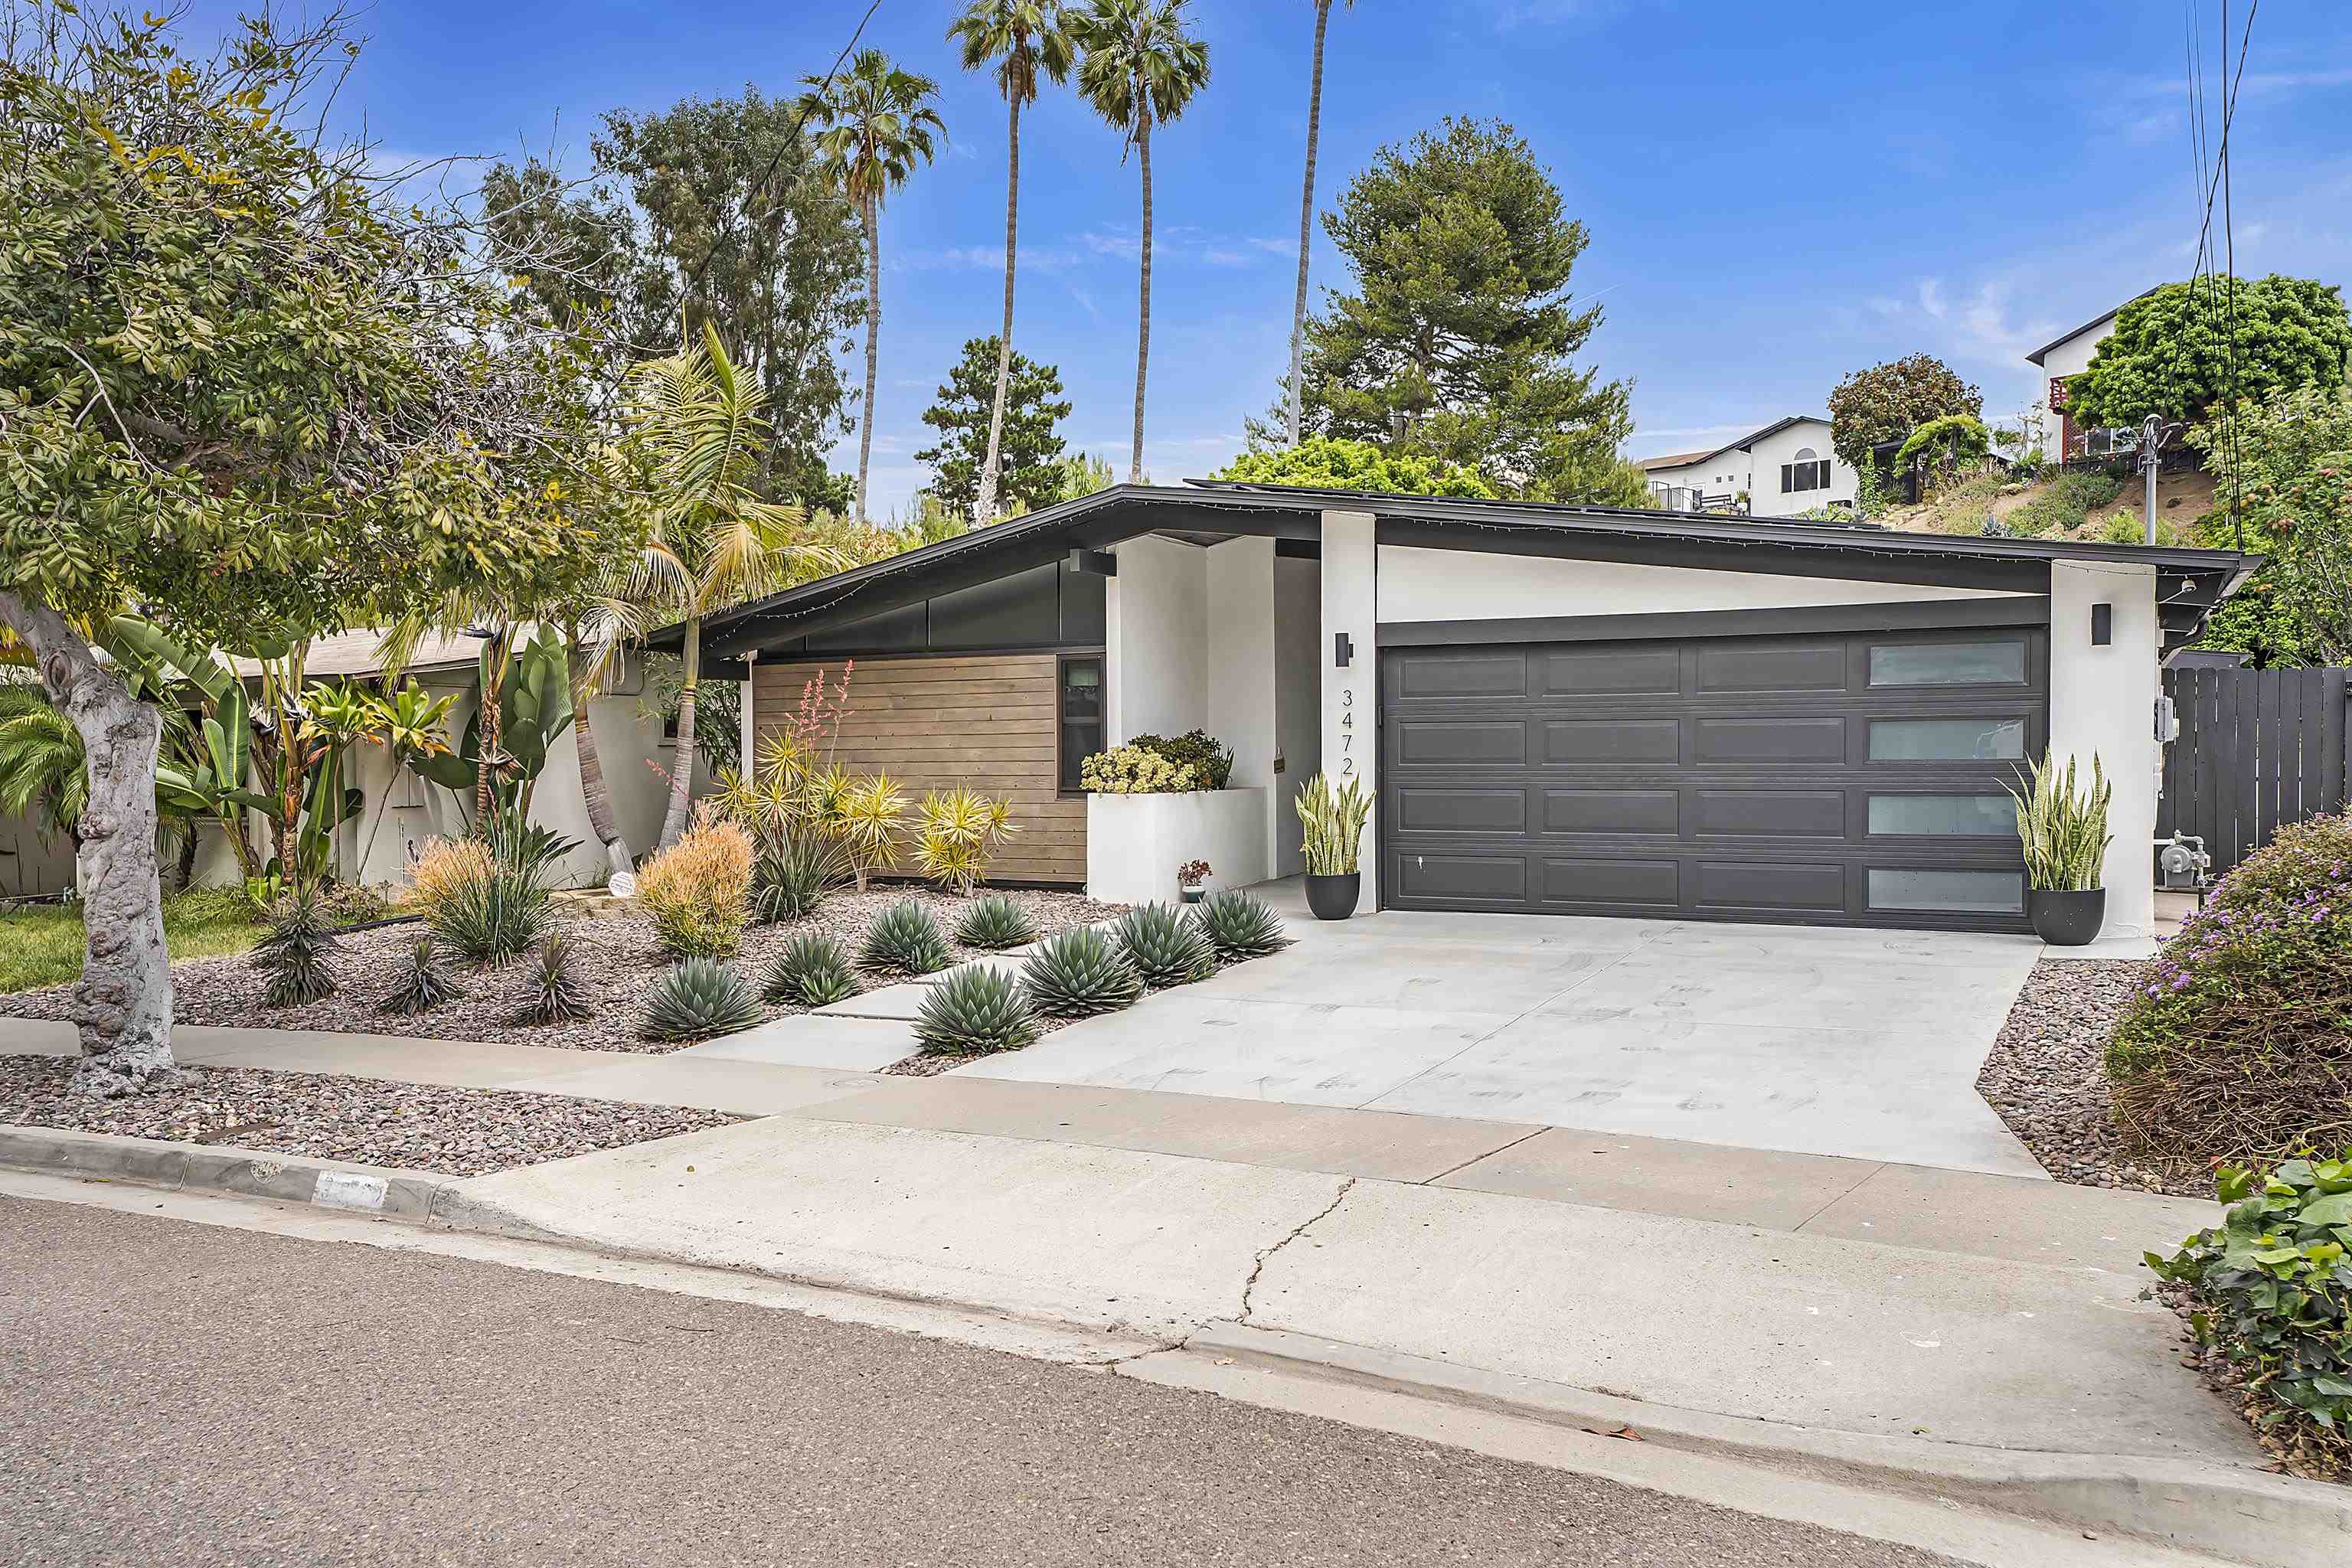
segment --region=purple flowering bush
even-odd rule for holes
[[[2336,1149],[2352,1142],[2352,816],[2335,815],[2288,827],[2216,887],[2204,908],[2162,951],[2140,994],[2119,1020],[2106,1053],[2117,1121],[2146,1154],[2179,1167],[2273,1162],[2311,1149]]]

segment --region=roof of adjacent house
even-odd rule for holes
[[[306,677],[314,679],[373,677],[383,673],[385,663],[380,649],[386,631],[379,627],[352,629],[314,639],[303,665]],[[404,670],[420,673],[456,668],[472,668],[478,661],[481,640],[464,634],[425,634],[404,666]],[[255,678],[262,672],[259,661],[237,657],[231,661],[240,678]]]
[[[1680,467],[1699,461],[1711,454],[1703,451],[1691,451],[1664,455],[1634,460],[1637,466],[1646,470],[1655,470]]]
[[[2181,580],[2164,599],[2167,632],[2181,641],[2262,563],[2260,555],[2180,546],[2114,545],[2032,538],[1906,532],[1854,521],[1714,516],[1630,509],[1385,494],[1197,480],[1188,488],[1121,485],[790,589],[710,616],[701,623],[706,674],[748,652],[876,616],[921,599],[971,588],[1140,536],[1153,533],[1205,545],[1245,535],[1305,543],[1320,540],[1323,511],[1369,512],[1378,521],[1378,542],[1698,567],[2047,593],[2047,565],[2053,560],[2095,560],[2149,565]],[[684,629],[673,625],[651,639],[656,647],[677,647]]]
[[[1795,425],[1808,423],[1828,426],[1830,422],[1825,416],[1797,415],[1783,417],[1740,438],[1708,450],[1642,460],[1639,466],[1650,470],[1702,463],[1727,452],[1748,449],[1757,443]]]
[[[2122,309],[2156,292],[2158,286],[2151,288],[2114,308],[2051,341],[2025,356],[2028,362],[2038,366],[2042,365],[2046,355],[2053,350],[2118,316]]]

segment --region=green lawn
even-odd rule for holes
[[[0,994],[68,984],[79,977],[84,953],[84,935],[79,907],[20,906],[0,912]],[[240,897],[208,889],[164,900],[163,914],[168,950],[174,960],[236,954],[249,950],[264,933],[264,928],[253,920]]]

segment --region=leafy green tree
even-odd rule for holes
[[[1392,454],[1370,442],[1331,437],[1311,437],[1295,447],[1243,454],[1213,477],[1219,479],[1256,484],[1414,495],[1494,499],[1496,492],[1473,470],[1434,457]]]
[[[847,71],[828,84],[819,78],[805,79],[813,90],[806,100],[823,168],[857,210],[866,246],[866,369],[854,516],[861,523],[870,519],[869,474],[878,378],[878,331],[881,319],[878,214],[887,196],[934,157],[937,142],[945,139],[944,124],[931,105],[939,91],[933,79],[898,68],[880,50],[868,48],[855,56]]]
[[[1967,414],[1946,415],[1922,423],[1911,432],[1895,455],[1896,469],[1916,468],[1926,486],[1931,479],[1946,479],[1980,462],[1990,455],[1990,434],[1981,421]]]
[[[999,88],[1008,104],[1008,184],[1003,307],[986,450],[971,515],[975,522],[990,521],[996,512],[1000,450],[1013,373],[1013,336],[1017,247],[1021,112],[1036,99],[1041,76],[1058,84],[1066,80],[1074,61],[1074,49],[1055,0],[972,0],[949,29],[949,38],[961,44],[963,68],[975,71],[993,65]]]
[[[1056,464],[1057,486],[1046,503],[1083,499],[1117,484],[1116,471],[1108,460],[1081,452],[1063,458]]]
[[[1615,450],[1631,430],[1628,387],[1571,363],[1602,319],[1599,307],[1573,308],[1568,289],[1573,267],[1588,242],[1584,225],[1563,216],[1560,193],[1518,133],[1504,123],[1449,118],[1440,130],[1381,150],[1344,192],[1324,227],[1350,264],[1356,293],[1327,289],[1327,312],[1307,321],[1303,426],[1309,434],[1370,441],[1475,469],[1497,494],[1522,499],[1639,504],[1646,490],[1626,486]]]
[[[1291,342],[1290,374],[1286,384],[1287,439],[1295,447],[1301,441],[1305,332],[1307,321],[1312,228],[1319,149],[1319,126],[1327,31],[1333,0],[1311,0],[1316,9],[1303,185]],[[1351,10],[1356,0],[1346,0]]]
[[[2226,605],[2208,631],[2205,646],[2242,647],[2267,664],[2352,662],[2352,388],[2307,385],[2259,401],[2244,400],[2231,414],[2191,431],[2189,442],[2203,448],[2220,489],[2240,496],[2238,519],[2218,510],[2200,522],[2203,542],[2263,552],[2268,561],[2244,592]]]
[[[1919,353],[1850,373],[1831,393],[1828,400],[1833,451],[1838,458],[1859,471],[1870,466],[1872,447],[1885,442],[1905,440],[1921,424],[1949,415],[1963,415],[1982,421],[1982,393],[1930,353]]]
[[[2257,403],[2305,385],[2329,390],[2345,385],[2347,355],[2352,355],[2352,322],[2337,286],[2275,275],[2236,282],[2233,299],[2228,279],[2170,283],[2122,308],[2111,333],[2099,342],[2086,369],[2067,380],[2067,412],[2078,426],[2132,426],[2154,414],[2168,421],[2200,421],[2231,395]],[[2230,345],[2233,313],[2236,346],[2233,369]]]
[[[1183,0],[1092,0],[1087,9],[1069,14],[1067,27],[1085,53],[1078,73],[1078,92],[1139,155],[1142,195],[1138,358],[1129,482],[1142,484],[1145,410],[1150,342],[1154,221],[1151,147],[1152,126],[1176,121],[1207,83],[1210,71],[1208,47],[1186,31]]]
[[[1009,380],[996,379],[1004,361],[1000,339],[972,338],[922,420],[940,433],[938,445],[914,454],[917,460],[933,468],[932,493],[941,504],[983,522],[996,520],[992,500],[983,511],[981,503],[993,492],[1027,509],[1057,500],[1061,476],[1056,465],[1066,446],[1055,427],[1071,413],[1055,367],[1039,364],[1018,353],[1011,355]],[[987,464],[992,455],[997,467],[993,484]],[[1004,404],[994,399],[1009,393]]]
[[[34,682],[0,682],[0,812],[33,820],[43,834],[78,839],[88,793],[83,742],[70,719]]]

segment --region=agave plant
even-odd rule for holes
[[[820,931],[803,931],[794,936],[769,963],[762,975],[761,994],[768,1003],[821,1006],[845,1000],[860,989],[846,948],[836,939]]]
[[[916,900],[908,900],[889,907],[875,917],[864,935],[859,962],[865,967],[913,976],[931,973],[947,967],[952,960],[945,937],[936,921]]]
[[[264,996],[265,1005],[274,1007],[299,1005],[321,1000],[334,993],[337,984],[327,960],[341,949],[328,909],[315,886],[304,884],[290,889],[274,904],[265,919],[269,931],[253,950],[253,963],[268,976]]]
[[[550,1025],[579,1021],[590,1016],[593,1009],[586,984],[574,963],[568,938],[560,930],[551,931],[541,942],[533,993],[525,1013],[530,1022]]]
[[[1137,907],[1120,918],[1114,928],[1114,936],[1131,963],[1148,984],[1158,989],[1206,979],[1215,970],[1215,952],[1212,945],[1179,907],[1156,902]]]
[[[647,1039],[667,1042],[696,1040],[736,1032],[760,1023],[764,1016],[757,989],[735,964],[704,957],[689,957],[661,974],[648,994],[640,1032]]]
[[[956,929],[956,941],[967,947],[995,951],[1018,946],[1035,940],[1038,933],[1034,921],[1021,906],[1003,895],[991,895],[976,900],[963,915]]]
[[[1226,889],[1211,894],[1192,910],[1195,923],[1221,960],[1231,961],[1265,956],[1286,944],[1281,921],[1272,910],[1248,892]]]
[[[2032,764],[2026,792],[2009,791],[2016,805],[2018,828],[2031,887],[2040,890],[2086,890],[2099,887],[2105,852],[2112,840],[2107,826],[2113,787],[2105,780],[2099,757],[2094,753],[2087,787],[2078,793],[2074,759],[2069,756],[2062,772],[2048,754]]]
[[[1096,927],[1078,927],[1049,938],[1025,962],[1021,977],[1037,1010],[1055,1017],[1080,1017],[1123,1009],[1143,994],[1144,981],[1116,942]]]
[[[463,994],[462,988],[439,962],[434,935],[429,930],[419,934],[398,966],[394,989],[383,1001],[384,1011],[396,1014],[418,1015]]]
[[[988,963],[971,963],[959,968],[930,987],[913,1026],[924,1055],[977,1056],[1021,1048],[1034,1041],[1040,1032],[1029,999],[1017,981]]]

